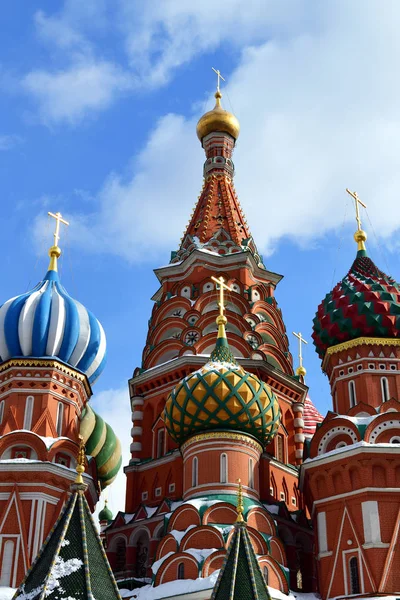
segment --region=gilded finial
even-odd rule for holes
[[[54,244],[50,247],[49,251],[50,261],[48,271],[57,271],[57,260],[61,254],[61,250],[58,244],[60,236],[59,237],[60,223],[62,223],[67,226],[69,226],[69,222],[62,218],[61,212],[54,213],[48,211],[48,215],[56,220],[56,224],[54,234]]]
[[[218,327],[218,338],[226,338],[225,326],[227,323],[227,319],[224,313],[225,313],[224,290],[231,291],[231,288],[225,284],[225,279],[221,276],[217,278],[213,276],[210,278],[219,285],[219,300],[218,304],[219,308],[219,314],[216,320]]]
[[[353,198],[355,202],[356,218],[358,228],[354,235],[354,238],[358,246],[358,251],[366,251],[365,242],[367,240],[367,236],[366,232],[362,229],[361,225],[361,221],[359,209],[359,204],[366,209],[366,205],[362,202],[358,196],[357,192],[353,192],[346,188],[346,192]]]
[[[296,370],[296,375],[300,377],[304,378],[306,374],[306,370],[303,364],[302,348],[302,344],[308,344],[308,343],[302,336],[301,332],[297,333],[296,332],[292,332],[292,333],[299,341],[299,355],[298,353],[299,360],[299,365],[297,369]]]
[[[244,513],[243,495],[242,488],[241,479],[237,479],[238,484],[238,488],[237,503],[236,510],[237,514],[236,523],[243,523],[244,521],[243,513]]]
[[[77,475],[74,483],[80,485],[84,484],[82,475],[85,470],[85,444],[82,436],[79,434],[79,448],[77,458],[77,462],[76,469]]]

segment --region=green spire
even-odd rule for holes
[[[227,553],[224,564],[221,570],[212,594],[211,600],[272,600],[270,595],[255,554],[245,522],[238,521],[235,525],[235,529]]]
[[[15,594],[13,600],[43,600],[52,592],[51,598],[78,598],[82,600],[121,600],[119,592],[95,524],[91,516],[89,507],[84,494],[85,484],[75,484],[71,487],[74,490],[35,560]]]

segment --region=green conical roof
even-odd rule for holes
[[[31,567],[28,571],[24,580],[14,595],[13,600],[42,600],[47,597],[51,600],[121,600],[117,586],[83,492],[84,486],[75,484],[74,490]]]
[[[255,554],[245,522],[240,522],[235,524],[235,530],[230,543],[225,561],[218,578],[212,594],[211,600],[272,600],[270,595]]]

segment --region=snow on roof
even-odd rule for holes
[[[45,444],[48,450],[55,442],[62,440],[72,441],[68,437],[64,436],[56,437],[42,436],[30,430],[26,429],[17,429],[19,430],[14,430],[7,433],[2,437],[4,437],[18,433],[27,433],[35,436],[41,439]]]
[[[365,447],[378,448],[383,448],[392,449],[398,447],[400,444],[392,443],[370,443],[363,440],[353,444],[333,449],[331,451],[320,454],[313,458],[307,458],[303,464],[310,463],[319,459],[337,455],[355,448]]]
[[[122,598],[133,598],[136,600],[156,600],[170,598],[180,594],[187,594],[204,590],[212,589],[216,582],[220,570],[216,570],[208,578],[198,578],[195,580],[178,580],[170,582],[154,587],[150,585],[134,590],[128,590],[124,589],[120,591]]]
[[[197,526],[193,524],[186,529],[184,530],[173,530],[169,532],[175,539],[178,543],[179,544],[188,531]]]
[[[154,575],[156,575],[159,569],[165,560],[175,553],[172,551],[170,552],[169,552],[158,560],[154,562],[151,568]]]
[[[343,415],[339,415],[334,418],[343,418],[349,420],[355,424],[358,425],[367,425],[379,415],[377,414],[375,415],[370,415],[361,417],[356,415],[355,416]]]
[[[192,555],[197,561],[200,564],[205,560],[213,553],[217,551],[217,549],[215,548],[199,549],[193,548],[189,548],[184,551]]]
[[[0,600],[11,600],[14,595],[16,591],[16,589],[8,587],[0,587]]]

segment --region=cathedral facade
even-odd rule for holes
[[[4,302],[0,311],[0,586],[18,587],[19,600],[41,600],[56,562],[74,561],[77,575],[69,579],[67,592],[58,583],[59,599],[71,599],[85,587],[88,597],[120,598],[117,587],[125,589],[124,597],[181,600],[266,600],[305,593],[322,600],[353,598],[395,598],[400,595],[400,285],[378,268],[368,255],[359,213],[360,200],[355,192],[357,255],[348,272],[319,305],[313,325],[313,340],[331,388],[332,407],[324,419],[309,398],[302,361],[295,370],[284,321],[274,293],[282,277],[267,268],[249,229],[234,188],[233,153],[239,134],[239,121],[221,106],[221,94],[218,86],[215,107],[200,118],[196,132],[206,155],[203,187],[177,250],[172,253],[169,265],[154,270],[160,285],[154,294],[141,367],[136,368],[129,383],[132,420],[129,464],[123,466],[127,481],[125,507],[114,518],[106,505],[99,514],[101,544],[90,516],[102,490],[113,481],[121,465],[120,444],[113,431],[90,406],[91,387],[105,366],[106,338],[100,322],[62,287],[57,270],[59,227],[64,221],[58,212],[48,273],[33,290]]]

